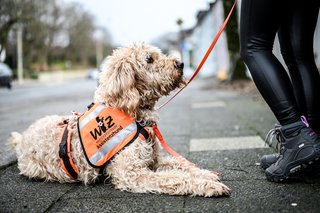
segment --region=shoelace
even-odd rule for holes
[[[274,141],[275,136],[277,140],[276,141],[276,148],[278,152],[281,148],[281,144],[284,140],[281,135],[280,131],[281,125],[277,124],[275,124],[275,127],[273,129],[269,130],[269,131],[266,136],[265,141],[268,146],[271,147]]]

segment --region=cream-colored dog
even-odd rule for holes
[[[157,116],[154,107],[159,98],[168,94],[175,89],[181,87],[185,84],[183,77],[183,64],[175,58],[164,55],[158,48],[144,44],[136,44],[128,47],[115,50],[113,54],[107,58],[106,63],[99,79],[99,85],[95,92],[94,99],[95,103],[105,103],[124,112],[147,126],[156,122]],[[207,170],[192,167],[172,157],[165,157],[160,151],[158,140],[153,137],[152,143],[144,143],[139,137],[114,156],[104,169],[104,174],[108,175],[115,188],[122,190],[139,193],[164,193],[172,195],[215,196],[229,195],[230,189],[220,182],[218,176]],[[28,177],[42,179],[49,181],[70,182],[81,181],[87,184],[92,183],[98,180],[99,169],[91,167],[86,160],[80,142],[76,122],[71,117],[54,115],[45,117],[37,121],[21,134],[14,132],[9,140],[15,149],[17,155],[19,172]],[[72,135],[72,147],[71,152],[72,158],[79,172],[77,180],[70,178],[62,168],[59,158],[57,141],[62,129],[57,125],[66,119],[70,119],[68,130]]]

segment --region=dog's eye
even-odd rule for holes
[[[148,54],[145,58],[145,61],[148,63],[153,63],[154,59],[149,55]]]

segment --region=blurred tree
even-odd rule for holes
[[[184,21],[180,18],[178,20],[177,18],[176,24],[179,26],[180,31],[181,29],[180,28],[182,28],[183,22]]]
[[[20,22],[24,23],[29,21],[33,19],[36,6],[34,0],[0,0],[0,53],[3,51],[7,44],[9,32],[10,32],[16,23]]]
[[[64,19],[62,15],[62,11],[58,4],[56,0],[43,0],[41,1],[37,1],[37,8],[35,14],[35,18],[31,21],[27,23],[24,28],[24,46],[25,58],[26,64],[28,64],[30,68],[37,71],[44,70],[48,70],[50,54],[56,44],[56,38],[61,34]]]
[[[104,56],[109,55],[111,54],[114,48],[112,44],[113,44],[112,37],[108,29],[104,27],[103,29],[102,27],[102,43],[104,52]]]
[[[73,3],[67,7],[64,12],[66,17],[68,17],[66,20],[66,27],[69,39],[69,43],[66,48],[66,54],[67,58],[74,62],[81,63],[79,64],[85,65],[89,63],[89,57],[95,57],[95,44],[93,36],[95,29],[95,27],[92,15],[84,11],[80,4]]]
[[[239,37],[238,18],[237,13],[238,11],[236,6],[232,15],[229,20],[228,24],[225,30],[227,35],[227,39],[229,52],[229,55],[231,63],[229,81],[235,80],[238,79],[246,79],[247,77],[245,73],[245,66],[240,56],[240,48]],[[221,1],[223,2],[225,18],[226,18],[234,2],[235,1]]]
[[[95,38],[96,46],[96,57],[95,62],[97,66],[100,66],[100,64],[103,60],[105,56],[111,54],[111,53],[113,49],[112,43],[112,39],[109,30],[104,27],[97,27],[96,32]],[[94,61],[91,61],[92,65],[93,64],[92,62]]]
[[[58,65],[66,64],[79,65],[96,65],[96,46],[97,42],[93,36],[97,28],[95,25],[93,16],[84,9],[81,5],[74,3],[66,3],[60,0],[0,0],[0,50],[6,48],[8,54],[7,61],[13,64],[16,62],[16,51],[15,53],[16,39],[15,24],[19,22],[23,24],[23,41],[24,63],[29,70],[38,71],[52,69]],[[99,29],[102,33],[99,43],[104,55],[110,53],[112,48],[110,33],[105,29]],[[58,69],[64,68],[61,65]]]

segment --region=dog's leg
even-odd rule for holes
[[[179,160],[174,157],[170,156],[164,156],[164,154],[160,152],[160,148],[158,143],[155,143],[153,149],[154,147],[154,158],[155,156],[154,163],[154,170],[158,171],[171,170],[180,170],[189,173],[198,178],[219,181],[219,176],[216,174],[210,171],[205,169],[201,169],[195,165],[191,165],[187,162]]]
[[[156,171],[175,170],[180,170],[190,174],[197,178],[205,179],[210,180],[219,181],[219,176],[214,173],[210,171],[205,169],[201,169],[195,165],[189,165],[189,163],[181,161],[173,157],[169,156],[165,157],[159,157],[155,166]]]
[[[139,193],[163,193],[173,195],[182,195],[203,196],[207,197],[229,195],[230,191],[229,188],[220,182],[206,179],[198,178],[188,173],[181,171],[177,170],[163,171],[155,172],[145,167],[146,168],[132,168],[131,171],[118,171],[122,173],[122,176],[113,177],[112,181],[115,185],[117,189]]]
[[[195,196],[197,195],[210,197],[211,196],[217,196],[228,195],[230,192],[229,188],[223,184],[210,178],[207,179],[199,178],[192,173],[177,169],[168,169],[155,171],[153,170],[154,158],[154,150],[151,145],[143,142],[135,142],[129,146],[115,157],[113,161],[108,166],[106,172],[111,176],[111,180],[117,189],[139,193],[146,193],[150,192],[155,193],[163,193],[173,195],[187,195],[187,194]]]

